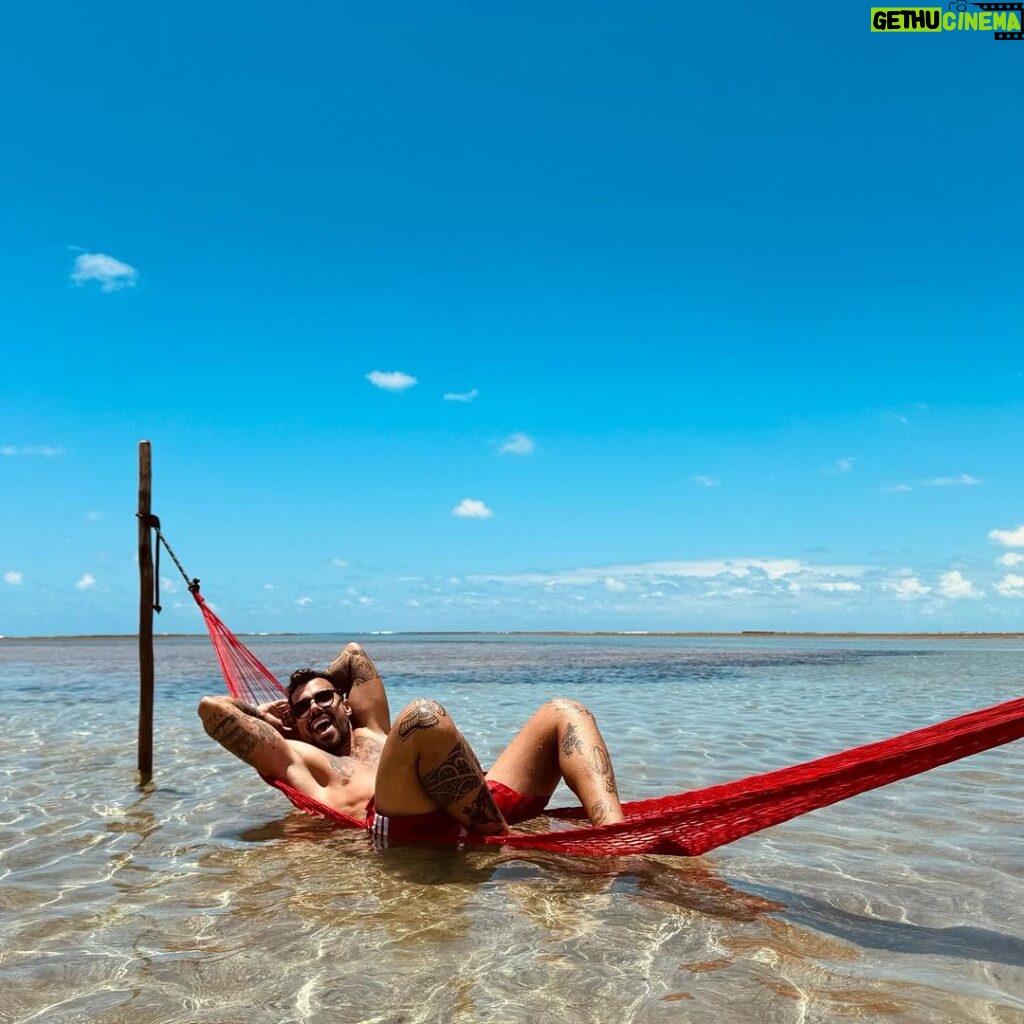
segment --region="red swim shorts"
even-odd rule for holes
[[[386,848],[390,842],[455,842],[463,831],[451,815],[440,809],[420,814],[401,816],[387,816],[376,813],[372,797],[367,807],[367,828],[377,848]],[[488,779],[488,787],[497,806],[508,824],[516,824],[540,814],[546,806],[548,799],[520,794],[499,782]]]

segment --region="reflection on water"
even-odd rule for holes
[[[654,1022],[1021,1021],[1024,1017],[1024,888],[1019,845],[1024,749],[1017,743],[812,814],[697,859],[638,857],[595,860],[528,851],[409,847],[373,852],[364,836],[300,814],[205,738],[194,711],[200,694],[221,688],[206,643],[186,639],[158,642],[156,785],[144,794],[134,789],[134,643],[0,643],[0,683],[8,692],[8,727],[0,741],[0,968],[5,979],[0,1021],[80,1022],[533,1021]],[[609,739],[626,799],[636,799],[728,780],[873,740],[1018,695],[1019,655],[1011,643],[735,640],[718,644],[671,638],[385,638],[373,646],[397,706],[421,692],[441,698],[488,761],[536,706],[556,692],[569,693],[593,706]],[[253,644],[275,671],[330,658],[342,638],[265,638]],[[51,700],[54,669],[62,674],[62,701]]]

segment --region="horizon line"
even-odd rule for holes
[[[399,636],[487,636],[587,637],[592,636],[615,637],[744,638],[850,638],[885,639],[1024,639],[1024,631],[891,631],[828,630],[824,631],[796,630],[550,630],[533,629],[507,630],[494,629],[475,630],[399,630],[300,632],[293,631],[273,632],[237,632],[234,636],[251,638],[310,637],[339,635],[381,638]],[[95,634],[56,634],[0,635],[0,642],[17,641],[138,640],[138,633],[99,633]],[[199,639],[207,637],[206,632],[153,633],[153,639]]]

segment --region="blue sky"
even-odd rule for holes
[[[1022,437],[1020,132],[1016,129],[1024,47],[976,33],[889,35],[869,32],[869,4],[526,4],[499,10],[467,4],[187,4],[151,9],[44,3],[7,12],[0,70],[5,103],[0,322],[0,634],[132,632],[137,624],[136,442],[153,441],[155,508],[176,551],[235,630],[544,629],[1018,630],[1024,627],[1024,485]],[[200,619],[165,564],[163,631],[198,631]]]

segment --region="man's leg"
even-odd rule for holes
[[[494,802],[477,758],[442,706],[435,701],[420,699],[412,702],[402,711],[385,744],[377,770],[374,804],[376,812],[391,818],[400,818],[443,809],[472,834],[494,834],[507,832],[507,827]]]
[[[592,713],[582,704],[561,697],[546,703],[537,711],[503,752],[487,774],[487,778],[501,783],[520,794],[548,799],[562,778],[576,795],[594,825],[623,821],[623,815],[610,756]]]

